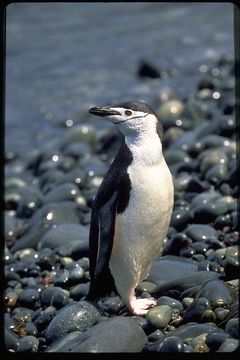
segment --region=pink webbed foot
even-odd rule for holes
[[[135,298],[130,301],[129,310],[135,315],[140,315],[138,316],[146,315],[146,314],[150,308],[154,307],[157,303],[155,299],[151,298],[137,299]]]

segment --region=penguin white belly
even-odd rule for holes
[[[160,160],[157,164],[142,164],[137,161],[132,163],[128,169],[131,185],[130,197],[128,205],[126,209],[122,214],[118,214],[116,218],[115,233],[112,252],[109,265],[110,269],[115,281],[116,287],[121,297],[126,301],[129,295],[138,284],[147,277],[153,261],[160,255],[171,217],[173,202],[173,190],[172,177],[163,157]]]

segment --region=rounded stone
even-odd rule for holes
[[[19,300],[20,304],[25,306],[30,307],[34,306],[34,305],[39,298],[39,293],[37,289],[33,289],[29,288],[30,289],[25,289],[21,292],[19,296]]]
[[[68,290],[63,289],[60,287],[55,286],[51,286],[44,289],[41,294],[41,300],[42,304],[47,305],[47,306],[51,304],[52,298],[55,294],[59,293],[63,293],[64,297],[69,297],[70,294]]]
[[[70,296],[75,300],[79,300],[88,294],[89,290],[89,283],[83,283],[72,287],[70,290]]]
[[[234,300],[229,287],[226,285],[224,281],[220,280],[211,280],[202,285],[202,286],[196,296],[195,299],[202,298],[206,298],[210,302],[211,306],[215,307],[222,306],[227,306],[229,307],[233,301]]]
[[[39,341],[36,337],[32,336],[29,335],[24,337],[19,340],[19,344],[16,350],[18,352],[36,352],[38,351]]]
[[[184,345],[183,341],[179,338],[175,336],[169,336],[169,337],[164,339],[161,343],[159,350],[159,352],[166,352],[171,353],[180,352],[184,352]]]
[[[195,299],[191,305],[187,308],[183,314],[183,321],[186,322],[191,322],[195,321],[197,322],[201,320],[201,317],[206,310],[210,309],[211,306],[209,301],[205,298],[201,297],[202,298]]]
[[[66,200],[73,200],[78,196],[80,196],[80,192],[77,186],[71,183],[65,183],[60,185],[59,185],[50,191],[45,195],[43,199],[44,203],[55,202],[60,202]]]
[[[181,100],[176,99],[172,99],[164,102],[163,102],[158,110],[158,114],[160,118],[164,121],[166,119],[173,118],[175,119],[179,117],[182,113],[184,109],[184,105]]]
[[[234,318],[227,321],[225,328],[225,332],[229,334],[232,337],[238,339],[239,337],[239,320],[238,318]]]
[[[150,324],[157,328],[162,329],[164,329],[168,324],[171,319],[173,313],[173,309],[170,306],[166,305],[160,305],[162,306],[157,306],[151,309],[147,312],[146,318],[149,323]]]
[[[86,301],[80,301],[80,302],[69,305],[60,310],[57,314],[52,320],[49,325],[46,334],[46,338],[50,343],[62,337],[68,333],[74,331],[85,331],[91,327],[101,318],[101,314],[95,305],[90,302]]]
[[[173,309],[178,309],[180,313],[183,309],[183,307],[182,303],[175,299],[167,296],[162,296],[157,300],[157,304],[158,306],[163,305],[167,305]]]
[[[131,317],[116,316],[114,317],[106,318],[82,333],[81,335],[75,336],[70,340],[70,334],[66,335],[69,339],[67,342],[64,337],[63,337],[51,345],[47,350],[47,352],[62,352],[93,353],[134,353],[141,352],[147,341],[147,337],[139,324]]]

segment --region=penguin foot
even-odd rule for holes
[[[157,302],[155,299],[151,298],[137,299],[135,298],[130,301],[130,305],[129,307],[131,311],[134,315],[140,315],[138,316],[144,315],[148,312],[149,308],[156,306]]]

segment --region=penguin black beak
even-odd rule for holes
[[[109,106],[104,106],[106,107],[94,107],[89,109],[89,113],[103,117],[106,116],[117,115],[121,115],[120,113]]]

